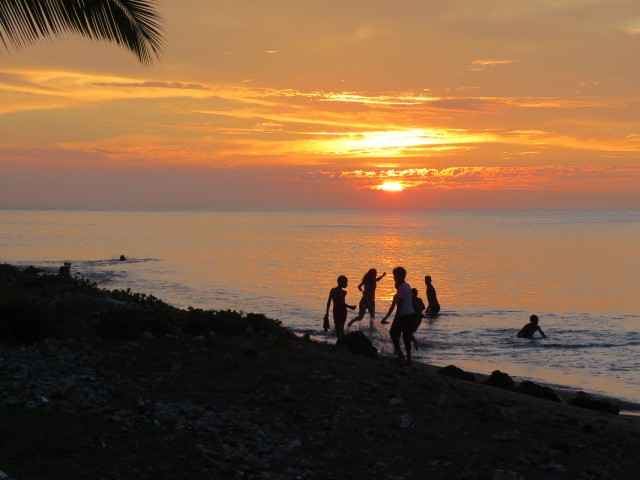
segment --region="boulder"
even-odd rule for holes
[[[441,375],[454,378],[475,382],[475,377],[473,373],[467,372],[460,368],[454,365],[449,365],[442,368],[437,372]]]
[[[338,339],[336,345],[343,345],[347,347],[348,351],[362,356],[374,359],[378,357],[378,351],[373,345],[368,337],[361,332],[357,331],[346,334],[342,339]]]
[[[517,386],[516,391],[523,394],[545,399],[559,403],[562,403],[562,401],[558,395],[550,388],[546,386],[540,385],[530,381],[523,381]]]
[[[514,390],[515,386],[513,379],[508,374],[504,373],[499,370],[493,371],[488,379],[482,382],[483,384],[507,390]]]
[[[570,400],[569,404],[571,405],[617,415],[619,414],[619,406],[609,401],[595,398],[583,392],[579,392]]]

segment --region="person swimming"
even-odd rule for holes
[[[536,314],[530,316],[530,322],[524,325],[517,335],[518,338],[525,338],[529,339],[533,337],[536,332],[539,332],[543,338],[547,337],[538,324],[539,320]]]

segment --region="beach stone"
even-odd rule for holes
[[[512,378],[506,373],[504,373],[499,370],[493,371],[488,379],[482,382],[483,384],[507,390],[514,390],[515,384]]]
[[[539,398],[546,399],[558,403],[562,403],[562,401],[558,395],[550,388],[546,386],[540,385],[534,382],[530,381],[522,381],[515,390],[518,392],[527,395],[533,396]]]
[[[475,377],[473,373],[467,372],[460,368],[454,365],[449,365],[442,368],[437,372],[441,375],[454,378],[475,382]]]
[[[494,442],[503,442],[505,443],[514,442],[520,439],[521,435],[519,431],[515,430],[508,430],[500,432],[493,435],[488,439]]]
[[[563,465],[555,463],[549,463],[546,467],[547,470],[560,474],[564,474],[566,473],[566,469]]]
[[[617,415],[619,414],[619,409],[618,405],[608,401],[595,398],[583,392],[579,392],[570,400],[569,404],[571,405]]]
[[[400,428],[405,429],[410,428],[414,428],[414,423],[412,417],[406,414],[403,414],[399,416],[399,424]]]
[[[492,480],[519,480],[524,477],[519,476],[517,473],[509,470],[500,469],[496,469],[492,478]]]
[[[562,442],[553,442],[550,448],[553,450],[558,451],[559,451],[567,455],[570,453],[571,449],[570,445],[566,443]]]
[[[342,339],[338,339],[336,345],[343,345],[347,347],[348,351],[368,358],[376,359],[378,356],[378,352],[368,337],[361,332],[356,331],[346,334]]]

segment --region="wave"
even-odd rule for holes
[[[97,260],[91,260],[72,262],[72,265],[80,265],[88,267],[95,267],[127,264],[131,264],[153,262],[158,262],[162,260],[154,258],[135,258],[131,257],[124,260],[117,258]]]
[[[518,348],[537,348],[542,347],[557,350],[578,350],[601,349],[616,349],[640,346],[640,341],[636,341],[616,343],[612,342],[602,343],[595,342],[581,343],[553,343],[540,337],[536,337],[532,339],[518,339],[511,342],[511,346]]]
[[[17,261],[12,263],[20,267],[27,267],[31,266],[45,270],[51,270],[56,269],[63,265],[66,262],[71,263],[72,268],[80,266],[88,268],[126,264],[131,264],[151,262],[159,262],[163,260],[155,258],[126,258],[126,260],[121,260],[118,258],[113,258],[111,259],[87,260],[76,260],[70,259],[38,261]]]

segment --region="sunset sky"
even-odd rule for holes
[[[177,207],[256,208],[306,207],[640,209],[640,3],[636,0],[339,0],[239,0],[233,1],[163,0],[158,7],[165,18],[166,51],[151,67],[141,66],[132,54],[115,46],[71,37],[0,53],[0,207],[70,207],[117,208]]]

